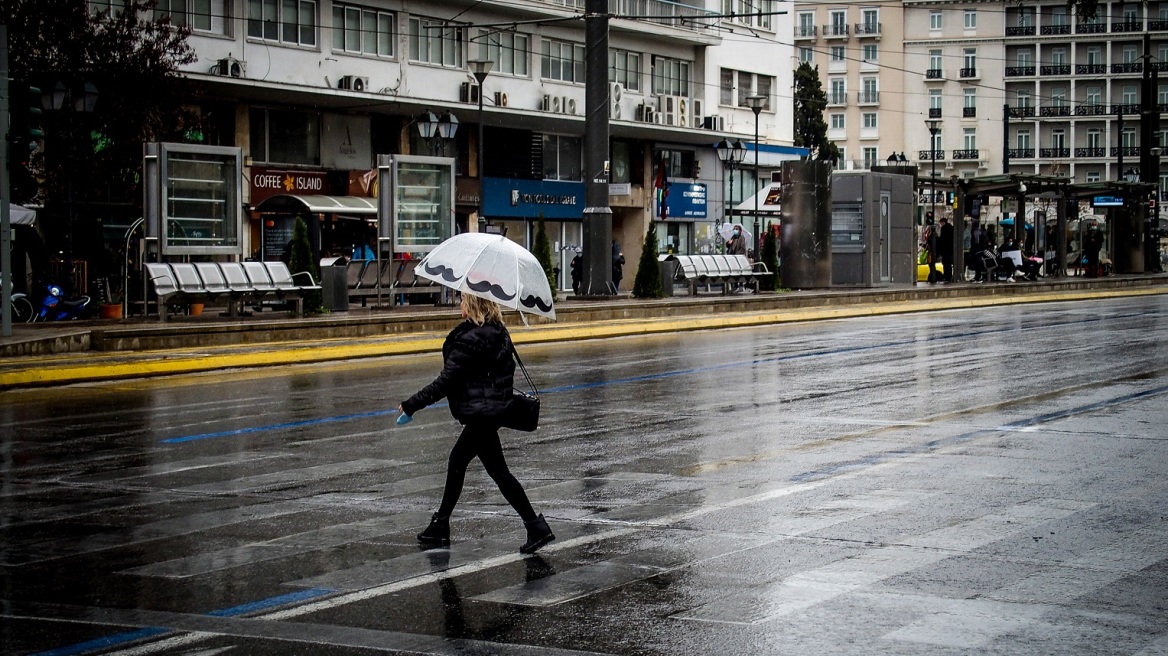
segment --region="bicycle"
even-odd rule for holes
[[[14,293],[11,295],[10,308],[11,318],[13,323],[19,323],[30,322],[34,320],[36,313],[35,309],[32,303],[24,293]]]

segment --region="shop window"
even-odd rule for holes
[[[582,139],[578,137],[559,135],[543,135],[543,164],[545,180],[582,181]]]
[[[250,117],[251,150],[250,154],[254,162],[307,165],[319,166],[320,162],[320,117],[317,113],[257,108],[251,110]]]

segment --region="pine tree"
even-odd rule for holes
[[[773,275],[764,277],[760,279],[760,289],[766,291],[773,291],[779,288],[778,240],[770,224],[768,224],[763,240],[762,251],[762,262]]]
[[[553,300],[558,299],[558,293],[554,266],[550,241],[546,231],[545,223],[541,212],[537,224],[537,231],[535,237],[535,247],[534,254],[536,258],[540,263],[546,275],[552,295]]]
[[[312,257],[311,247],[307,235],[307,226],[303,218],[298,216],[295,223],[292,241],[289,268],[294,277],[301,272],[308,272],[314,281],[320,281],[319,267]],[[304,313],[320,313],[323,309],[323,293],[319,290],[306,293],[303,298]],[[303,276],[300,276],[298,282],[304,284]]]
[[[658,254],[655,229],[651,222],[645,238],[632,291],[632,295],[636,298],[658,298],[663,296],[663,282],[661,278],[658,260]]]
[[[809,63],[803,61],[795,71],[794,82],[794,105],[793,109],[794,127],[794,145],[808,148],[810,152],[810,159],[820,161],[837,161],[839,157],[839,149],[835,144],[827,139],[827,125],[824,115],[827,105],[827,98],[820,81],[817,68],[812,67]]]

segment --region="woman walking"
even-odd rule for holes
[[[467,467],[474,458],[478,458],[505,498],[524,521],[528,540],[519,548],[522,553],[529,554],[555,539],[542,514],[536,514],[520,483],[510,472],[505,461],[499,437],[501,418],[512,395],[515,365],[511,340],[503,323],[500,306],[491,301],[463,293],[461,305],[463,321],[450,332],[443,345],[444,367],[435,380],[400,405],[398,410],[408,416],[448,396],[450,412],[464,427],[450,454],[443,498],[428,527],[416,537],[423,545],[442,546],[450,544],[449,518],[460,496]]]

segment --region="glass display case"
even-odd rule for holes
[[[425,254],[454,233],[454,159],[448,158],[397,155],[393,157],[392,176],[392,187],[393,191],[391,213],[393,224],[393,253]]]
[[[167,254],[241,254],[242,209],[241,204],[241,151],[237,148],[214,147],[164,143],[161,147],[161,167],[162,253]]]

